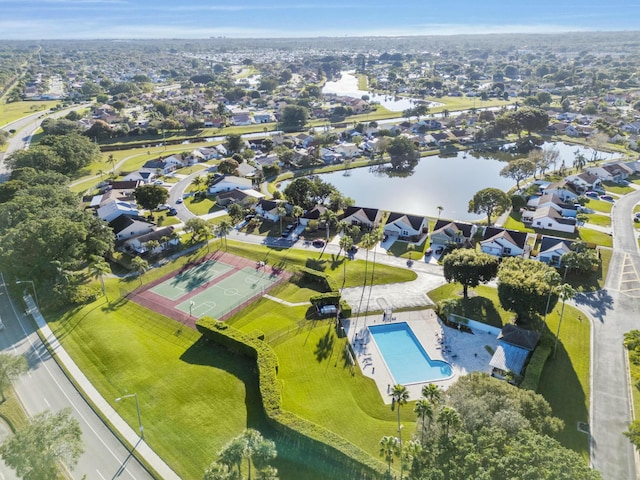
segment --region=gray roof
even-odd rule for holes
[[[525,350],[525,349],[504,343],[499,343],[493,356],[489,363],[493,367],[505,371],[510,371],[519,375],[521,374],[530,351]]]

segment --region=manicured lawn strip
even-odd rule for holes
[[[597,212],[610,213],[612,209],[613,203],[601,200],[590,199],[585,203],[585,207],[595,210]]]
[[[184,200],[184,204],[190,211],[196,215],[203,215],[217,211],[221,210],[221,208],[216,206],[215,200],[208,197],[203,197],[200,196],[196,197],[189,197]]]
[[[15,431],[20,429],[27,425],[27,417],[13,387],[11,386],[4,390],[5,401],[0,404],[0,415],[9,426],[11,428]]]
[[[273,302],[262,300],[248,309],[226,321],[248,334],[256,330],[264,332],[266,339],[274,348],[279,360],[278,378],[283,382],[282,394],[283,408],[330,429],[373,455],[377,456],[380,438],[385,435],[393,435],[397,428],[395,413],[383,403],[379,393],[372,380],[361,375],[358,368],[348,366],[343,356],[346,340],[337,338],[331,321],[317,321],[305,320],[307,307],[284,308],[273,309]],[[407,438],[415,428],[413,402],[404,406],[401,412]]]
[[[625,195],[636,190],[629,186],[624,186],[611,182],[607,182],[603,182],[603,186],[607,193],[612,193],[618,195]]]
[[[550,356],[544,368],[538,390],[547,400],[551,404],[554,414],[565,422],[565,426],[558,436],[558,440],[564,445],[582,454],[584,458],[588,461],[588,436],[577,431],[577,422],[589,422],[589,404],[590,386],[589,382],[590,360],[590,323],[586,317],[581,315],[579,310],[566,305],[560,333],[556,358]],[[560,301],[556,307],[547,317],[547,324],[551,333],[555,336],[558,326],[562,305]]]
[[[613,240],[611,236],[606,233],[584,227],[586,228],[580,228],[579,233],[579,238],[588,243],[593,243],[605,247],[613,247]]]
[[[53,320],[50,325],[69,353],[100,392],[132,426],[137,425],[135,402],[116,404],[112,399],[127,393],[137,392],[146,427],[145,437],[151,446],[184,478],[199,478],[220,447],[247,426],[260,420],[261,407],[258,402],[250,362],[236,356],[212,349],[199,342],[200,335],[193,330],[127,301],[113,308],[106,308],[102,297],[97,302]]]
[[[249,244],[228,240],[228,252],[258,261],[264,261],[269,265],[279,265],[286,269],[293,268],[297,266],[306,266],[317,269],[321,269],[336,281],[338,285],[342,285],[343,277],[343,263],[346,259],[342,256],[338,257],[332,254],[325,254],[320,257],[320,251],[270,248],[260,245]],[[376,263],[376,273],[375,284],[381,284],[412,281],[417,277],[416,273],[410,270]],[[363,260],[347,260],[345,287],[362,285],[364,277],[365,264]],[[372,256],[369,257],[369,268],[372,263]]]
[[[597,214],[589,214],[587,215],[588,219],[587,222],[591,224],[592,224],[600,226],[607,227],[611,226],[611,217],[609,216]]]
[[[180,219],[176,216],[172,216],[161,214],[156,216],[157,225],[160,227],[164,227],[174,225],[181,223]]]
[[[271,295],[280,299],[288,301],[292,303],[304,302],[308,302],[310,297],[325,292],[320,292],[310,286],[306,287],[301,283],[295,284],[290,281],[290,282],[279,285],[269,292]]]
[[[415,250],[409,250],[408,247],[409,243],[404,241],[397,241],[393,243],[391,247],[387,250],[387,254],[399,257],[415,260],[421,259],[429,245],[428,239],[425,239],[421,244],[415,245]]]
[[[579,318],[580,312],[567,304],[565,310],[556,359],[550,358],[546,363],[538,391],[543,395],[552,406],[554,414],[565,422],[565,427],[557,437],[564,445],[577,451],[587,458],[588,450],[587,436],[577,431],[576,426],[578,421],[588,422],[590,350],[590,324],[586,317]],[[497,294],[497,290],[486,286],[469,289],[471,299],[461,300],[453,312],[498,327],[510,321],[514,314],[501,309]],[[448,298],[461,298],[461,285],[453,283],[444,285],[429,292],[429,296],[435,303]],[[562,304],[560,303],[548,314],[546,334],[555,339]]]
[[[42,114],[49,113],[50,109],[61,103],[55,99],[50,101],[23,101],[7,103],[0,102],[0,127],[37,112],[42,112]]]

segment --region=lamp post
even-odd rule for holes
[[[35,286],[33,281],[27,280],[19,281],[21,280],[16,280],[16,285],[21,284],[27,283],[30,284],[33,290],[35,302],[39,310],[39,302],[38,300],[36,291]]]
[[[138,418],[139,426],[140,438],[144,440],[144,428],[142,424],[138,398],[136,393],[132,393],[132,394],[125,395],[121,397],[116,398],[114,401],[119,402],[124,399],[133,397],[135,398],[137,414]]]
[[[192,309],[194,305],[194,301],[192,299],[189,304],[189,315],[191,319],[192,316]]]

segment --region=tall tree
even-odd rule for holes
[[[135,256],[131,261],[131,266],[133,270],[139,277],[140,285],[142,285],[142,276],[149,268],[149,263],[145,260],[140,257]]]
[[[71,409],[67,408],[55,414],[47,411],[35,415],[23,429],[17,431],[15,435],[4,442],[0,447],[0,454],[7,465],[16,470],[17,475],[26,480],[57,480],[58,476],[57,462],[62,462],[68,469],[73,469],[84,449],[81,437],[82,433],[78,421],[71,416]]]
[[[233,229],[232,225],[226,220],[224,220],[220,222],[216,228],[216,231],[217,235],[224,238],[225,246],[225,248],[228,248],[227,240],[227,236],[229,232]]]
[[[390,436],[384,436],[380,441],[380,445],[379,454],[384,458],[388,465],[388,477],[391,478],[391,467],[394,457],[398,453],[399,449],[397,438]]]
[[[244,210],[240,204],[234,202],[227,207],[227,212],[231,219],[234,224],[238,223],[242,219],[244,215]]]
[[[391,165],[394,170],[411,170],[419,162],[419,151],[413,141],[407,137],[403,136],[393,137],[386,151],[390,157]]]
[[[422,444],[424,441],[425,419],[427,418],[431,420],[434,412],[432,403],[426,399],[419,399],[416,403],[414,410],[421,422],[421,438],[420,443]]]
[[[365,315],[367,315],[375,276],[376,256],[377,248],[378,244],[382,241],[384,237],[384,233],[382,228],[378,227],[370,232],[370,240],[373,245],[373,257],[371,273],[371,279],[369,287],[369,292],[366,306],[365,311]]]
[[[109,301],[106,290],[104,282],[104,275],[110,273],[111,271],[110,265],[108,263],[104,258],[97,256],[93,256],[90,264],[89,265],[89,271],[92,277],[100,279],[103,294],[108,302]]]
[[[307,123],[309,116],[307,108],[297,105],[286,105],[281,113],[279,128],[285,132],[303,131]]]
[[[485,283],[493,279],[497,275],[499,263],[499,259],[495,256],[491,255],[471,249],[460,248],[453,251],[446,255],[443,261],[444,275],[447,282],[457,282],[463,285],[463,295],[465,299],[468,298],[468,287],[476,288],[480,283]]]
[[[292,216],[296,219],[296,223],[298,227],[299,225],[299,219],[304,213],[304,209],[298,205],[294,205],[292,208],[292,213],[291,211]]]
[[[397,408],[398,435],[400,448],[402,448],[402,430],[400,422],[400,414],[401,406],[405,405],[409,398],[409,394],[408,390],[405,386],[400,384],[397,384],[392,387],[390,394],[392,398],[392,410]]]
[[[268,464],[278,455],[273,441],[263,438],[260,432],[250,428],[245,430],[242,434],[233,439],[218,452],[219,459],[217,463],[228,466],[227,472],[235,466],[237,476],[232,478],[242,478],[242,460],[247,460],[247,478],[251,480],[254,469],[260,478],[276,478],[277,471]],[[224,469],[219,467],[211,468],[211,476],[215,471],[218,474],[225,473]],[[210,479],[205,476],[205,480]]]
[[[468,210],[470,213],[481,214],[485,214],[487,217],[487,225],[492,225],[492,217],[500,215],[509,209],[511,202],[507,194],[499,189],[490,187],[477,192],[469,202]]]
[[[158,185],[144,185],[137,187],[134,191],[134,196],[137,203],[145,209],[152,211],[158,207],[158,205],[166,203],[169,195],[167,189]]]
[[[279,223],[280,229],[280,234],[282,234],[283,228],[283,221],[287,214],[287,210],[283,204],[279,204],[276,208],[276,212],[278,216]]]
[[[555,340],[553,355],[555,359],[557,349],[560,331],[564,314],[565,306],[567,300],[572,300],[576,295],[576,290],[569,284],[565,283],[557,287],[558,294],[561,301],[562,299],[562,306],[559,321],[558,327]]]
[[[240,153],[243,147],[243,143],[242,136],[237,134],[231,134],[226,137],[226,147],[229,154]]]
[[[28,370],[28,367],[26,359],[24,355],[17,355],[6,353],[0,353],[0,394],[2,398],[2,402],[6,401],[5,394],[5,390],[15,378],[24,373]]]
[[[520,182],[534,175],[537,166],[530,159],[518,159],[509,162],[500,172],[501,176],[515,180],[517,183],[517,189],[520,190]]]

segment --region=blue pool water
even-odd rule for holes
[[[369,326],[369,330],[375,341],[394,379],[394,383],[403,385],[430,381],[441,380],[451,377],[452,373],[451,365],[446,362],[438,360],[432,360],[422,346],[407,323],[402,322],[390,324]]]

